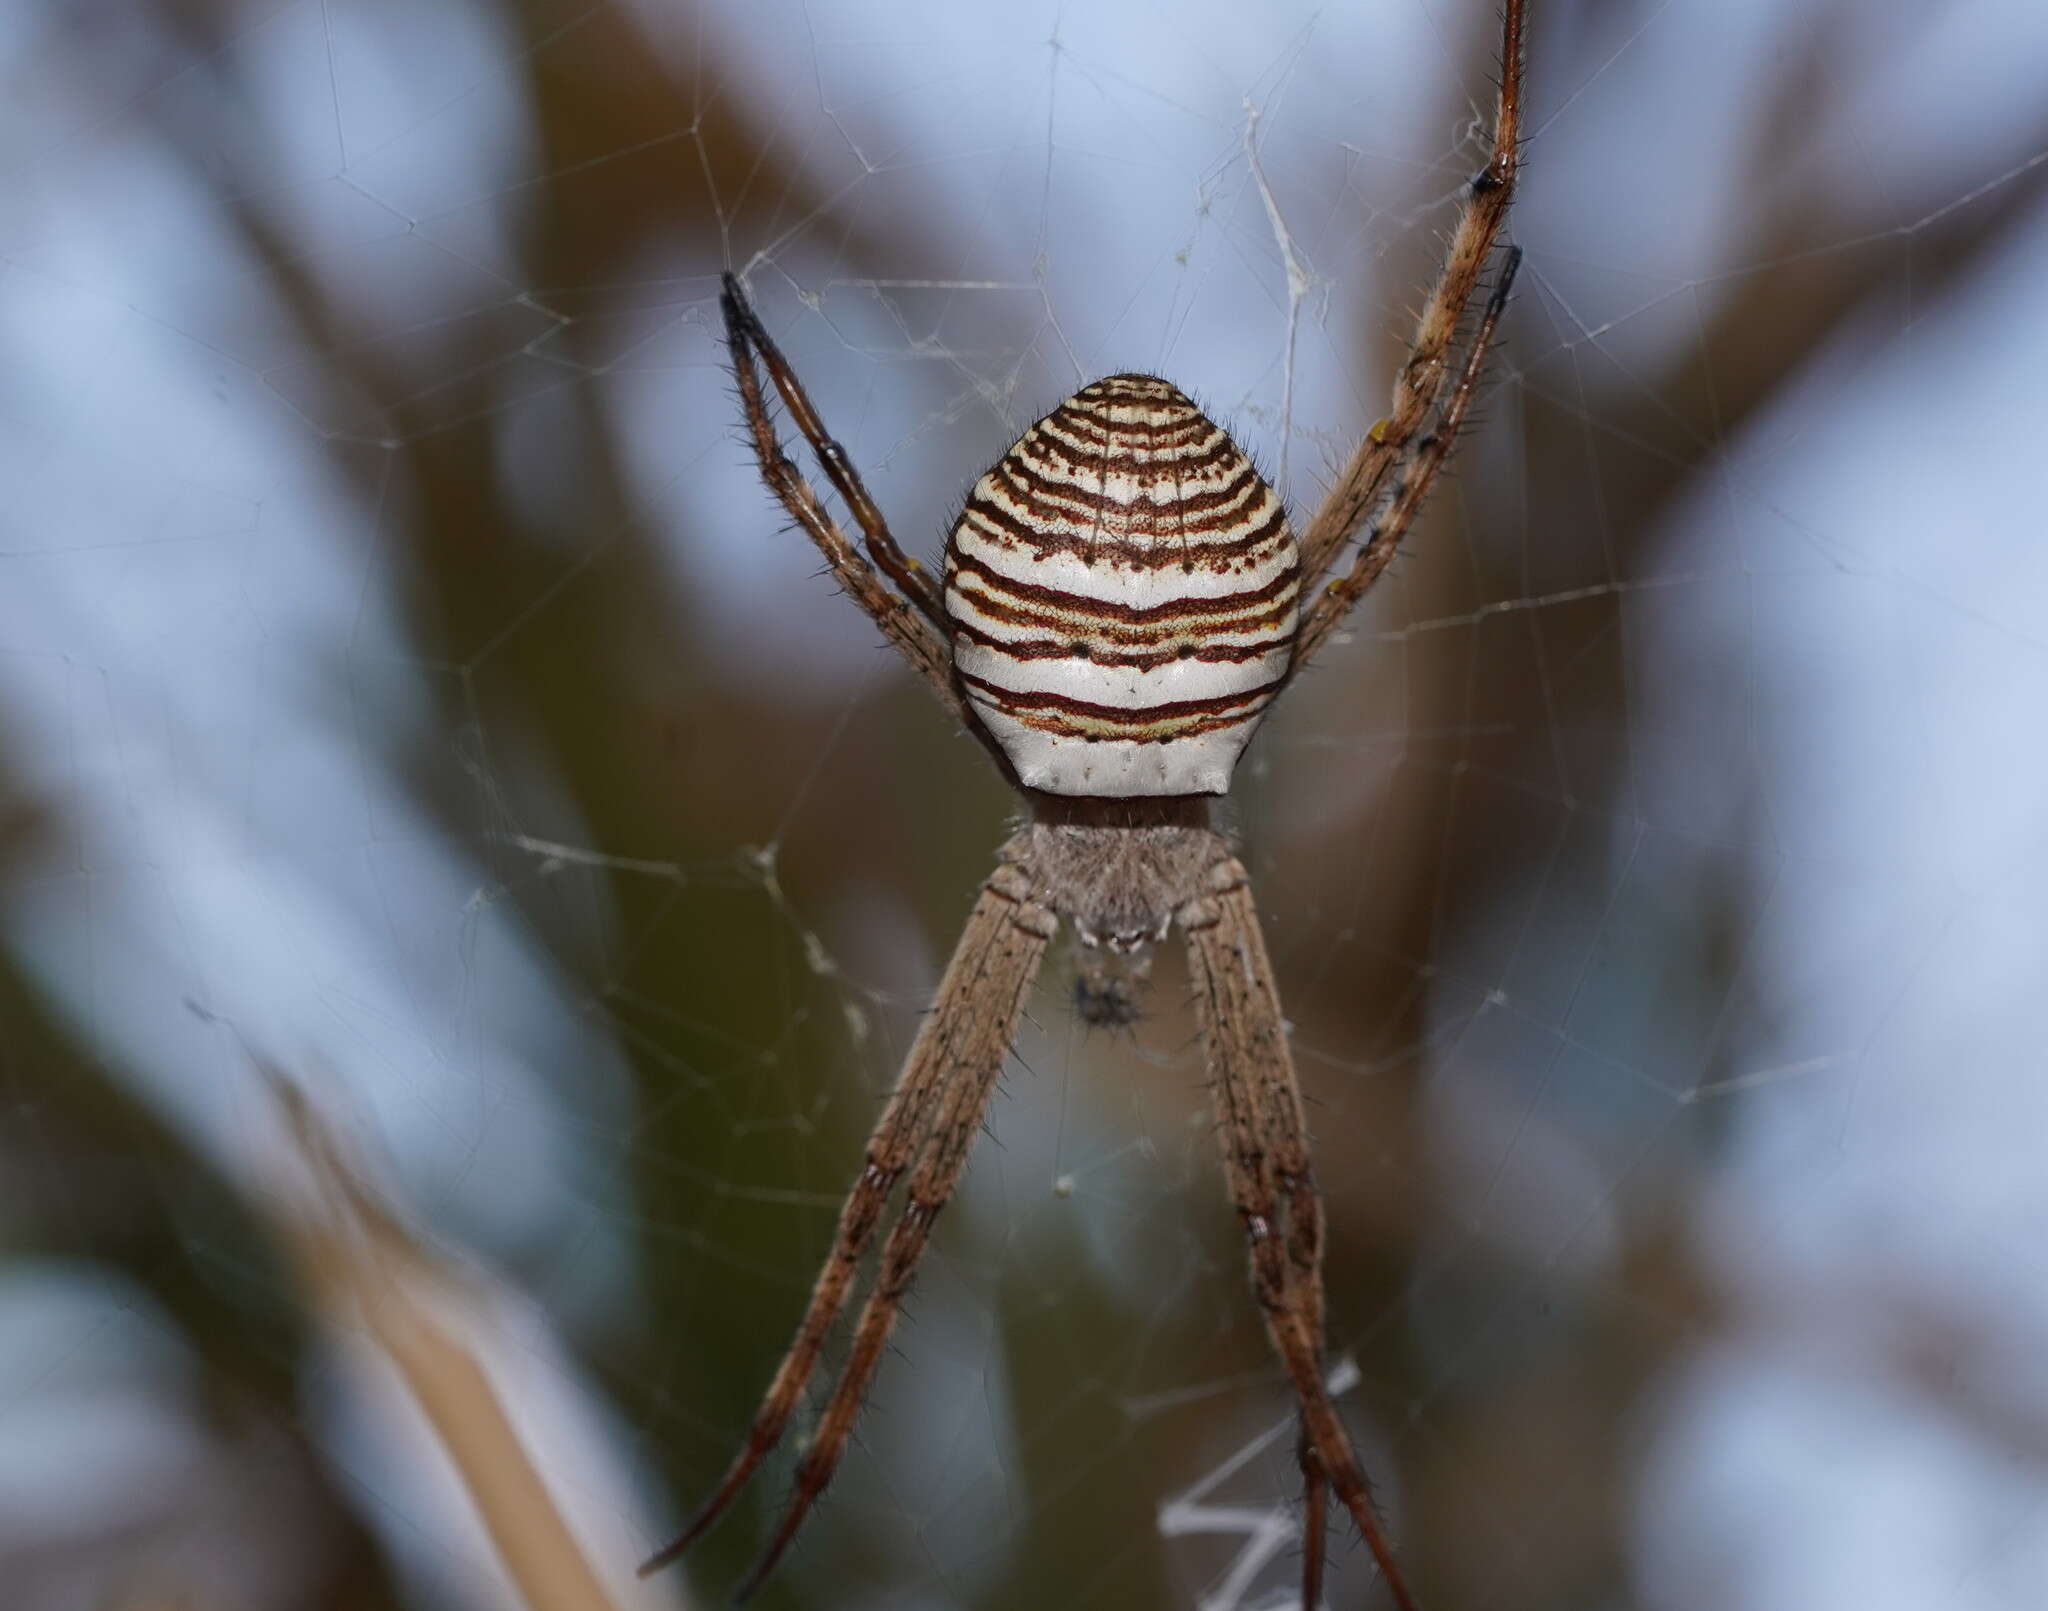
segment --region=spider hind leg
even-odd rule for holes
[[[979,1131],[1038,966],[1058,924],[1055,915],[1033,894],[1039,883],[1022,847],[1012,843],[982,889],[889,1101],[869,1138],[867,1160],[842,1209],[833,1244],[792,1344],[757,1410],[746,1440],[705,1502],[680,1533],[640,1565],[642,1578],[673,1562],[720,1517],[786,1434],[832,1333],[853,1296],[858,1271],[899,1185],[907,1201],[884,1241],[872,1286],[855,1323],[851,1351],[798,1463],[793,1495],[774,1534],[736,1597],[744,1600],[774,1566],[835,1471],[939,1212],[951,1197]]]

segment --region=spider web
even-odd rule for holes
[[[0,1571],[12,1605],[500,1605],[512,1592],[436,1435],[363,1329],[315,1322],[288,1255],[292,1164],[258,1061],[301,1081],[419,1247],[618,1605],[714,1603],[740,1577],[786,1489],[784,1458],[674,1575],[637,1586],[630,1569],[717,1476],[787,1342],[870,1124],[1005,824],[1006,794],[777,520],[736,437],[714,291],[734,266],[909,548],[929,559],[968,481],[1062,394],[1118,368],[1169,374],[1230,427],[1304,518],[1378,409],[1487,127],[1496,21],[1487,5],[1059,7],[102,2],[0,18],[9,191],[0,237],[6,544],[0,600],[0,763],[9,786],[5,1187],[11,1233],[0,1279]],[[2042,1037],[2047,577],[2037,534],[2048,27],[2034,6],[1573,6],[1536,5],[1521,286],[1472,436],[1404,558],[1252,747],[1231,812],[1260,892],[1310,1102],[1330,1220],[1332,1383],[1429,1606],[2033,1607],[2048,1596]],[[1050,973],[844,1469],[761,1605],[1290,1606],[1298,1524],[1286,1394],[1249,1299],[1175,964],[1134,1036],[1084,1035]],[[1368,1558],[1338,1526],[1330,1605],[1379,1604]]]

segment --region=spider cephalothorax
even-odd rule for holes
[[[1207,825],[1207,802],[1186,797],[1127,801],[1038,797],[1033,820],[1010,844],[1021,863],[1035,869],[1050,905],[1074,938],[1074,1010],[1092,1027],[1121,1028],[1136,1023],[1153,948],[1168,939],[1176,914],[1195,896],[1208,869],[1229,852],[1227,842]]]
[[[740,1597],[772,1567],[833,1474],[938,1214],[955,1190],[1048,944],[1065,925],[1079,954],[1074,1003],[1089,1022],[1116,1026],[1134,1017],[1151,949],[1177,931],[1184,940],[1227,1183],[1246,1235],[1259,1311],[1299,1406],[1304,1504],[1302,1605],[1320,1604],[1327,1495],[1333,1490],[1361,1531],[1401,1611],[1415,1607],[1373,1508],[1365,1477],[1324,1385],[1323,1218],[1284,1020],[1246,872],[1209,816],[1260,716],[1384,569],[1457,441],[1519,261],[1511,251],[1457,364],[1453,348],[1512,200],[1517,162],[1523,0],[1505,0],[1503,63],[1490,159],[1474,180],[1384,419],[1365,437],[1297,543],[1279,500],[1234,442],[1167,381],[1119,374],[1086,386],[1034,425],[975,485],[949,538],[943,591],[906,554],[730,274],[722,304],[751,439],[767,485],[818,546],[834,576],[1023,792],[1029,820],[999,851],[868,1147],[795,1339],[755,1416],[747,1442],[687,1528],[641,1569],[671,1561],[718,1516],[783,1437],[899,1186],[906,1204],[884,1240],[841,1375],[796,1468],[795,1495]],[[862,531],[865,553],[850,540],[776,438],[759,365]]]

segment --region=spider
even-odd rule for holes
[[[948,539],[943,585],[906,554],[731,273],[723,277],[722,308],[747,429],[766,485],[822,552],[833,575],[1018,789],[1028,815],[981,890],[842,1209],[832,1250],[742,1448],[685,1530],[641,1566],[643,1577],[674,1560],[717,1519],[784,1435],[899,1185],[907,1201],[885,1238],[844,1369],[796,1467],[793,1498],[737,1599],[747,1599],[778,1561],[835,1471],[939,1212],[954,1194],[1042,960],[1063,922],[1078,940],[1077,1011],[1099,1025],[1131,1020],[1150,951],[1177,929],[1184,937],[1228,1188],[1248,1239],[1251,1282],[1269,1337],[1297,1397],[1304,1502],[1303,1607],[1319,1605],[1330,1490],[1353,1518],[1401,1611],[1416,1606],[1372,1503],[1367,1480],[1324,1384],[1323,1222],[1300,1091],[1247,872],[1209,816],[1258,720],[1384,570],[1457,442],[1520,259],[1511,249],[1456,364],[1456,340],[1510,206],[1517,170],[1524,0],[1507,0],[1491,157],[1473,181],[1384,418],[1366,435],[1297,544],[1280,501],[1235,443],[1172,384],[1149,375],[1117,374],[1083,388],[1031,427],[974,486]],[[865,539],[858,549],[781,445],[763,390],[762,369]]]

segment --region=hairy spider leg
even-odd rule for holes
[[[798,1467],[796,1497],[769,1547],[736,1596],[744,1599],[766,1575],[831,1477],[935,1219],[956,1187],[1057,920],[1035,896],[1032,875],[1007,853],[976,902],[895,1090],[869,1140],[864,1166],[841,1214],[832,1251],[818,1278],[794,1342],[764,1396],[745,1444],[707,1500],[679,1535],[640,1565],[643,1578],[675,1560],[716,1520],[783,1436],[832,1328],[850,1296],[862,1257],[897,1182],[910,1170],[906,1207],[885,1245],[879,1275],[858,1323],[851,1358]]]
[[[830,435],[792,367],[768,334],[730,272],[722,276],[722,305],[735,348],[743,341],[759,354],[794,423],[862,529],[871,558],[910,602],[917,606],[943,635],[948,629],[937,586],[923,567],[900,548],[844,447]]]
[[[1371,1498],[1369,1484],[1322,1379],[1322,1214],[1313,1179],[1306,1124],[1274,978],[1246,871],[1233,856],[1212,868],[1206,892],[1187,905],[1181,916],[1205,1058],[1220,1114],[1218,1132],[1226,1183],[1247,1235],[1251,1282],[1270,1339],[1286,1370],[1300,1408],[1305,1498],[1303,1605],[1319,1605],[1324,1552],[1324,1485],[1334,1489],[1366,1542],[1400,1611],[1417,1611]]]
[[[1438,400],[1450,371],[1450,350],[1512,203],[1519,169],[1525,0],[1505,0],[1499,84],[1489,161],[1469,184],[1466,205],[1452,232],[1440,274],[1419,315],[1411,349],[1395,380],[1389,414],[1367,434],[1307,527],[1301,546],[1305,578],[1321,577],[1376,504],[1389,469],[1404,452]],[[1318,615],[1334,617],[1347,608],[1352,596],[1343,601],[1319,600],[1305,626]],[[1327,632],[1329,619],[1317,626],[1318,641]],[[1297,652],[1297,665],[1306,663],[1306,654]]]
[[[760,473],[771,492],[820,550],[833,576],[959,720],[967,720],[953,681],[951,649],[931,585],[921,581],[895,544],[842,447],[824,431],[810,400],[749,304],[737,279],[729,273],[723,276],[721,299],[736,382]],[[794,422],[866,531],[870,552],[903,591],[899,593],[854,545],[783,448],[771,419],[755,358],[765,365]]]
[[[1510,249],[1455,386],[1433,431],[1418,440],[1415,454],[1397,474],[1393,494],[1383,514],[1374,522],[1346,574],[1327,583],[1322,595],[1306,615],[1296,646],[1296,667],[1305,664],[1333,628],[1385,570],[1456,443],[1522,261],[1520,247]]]

